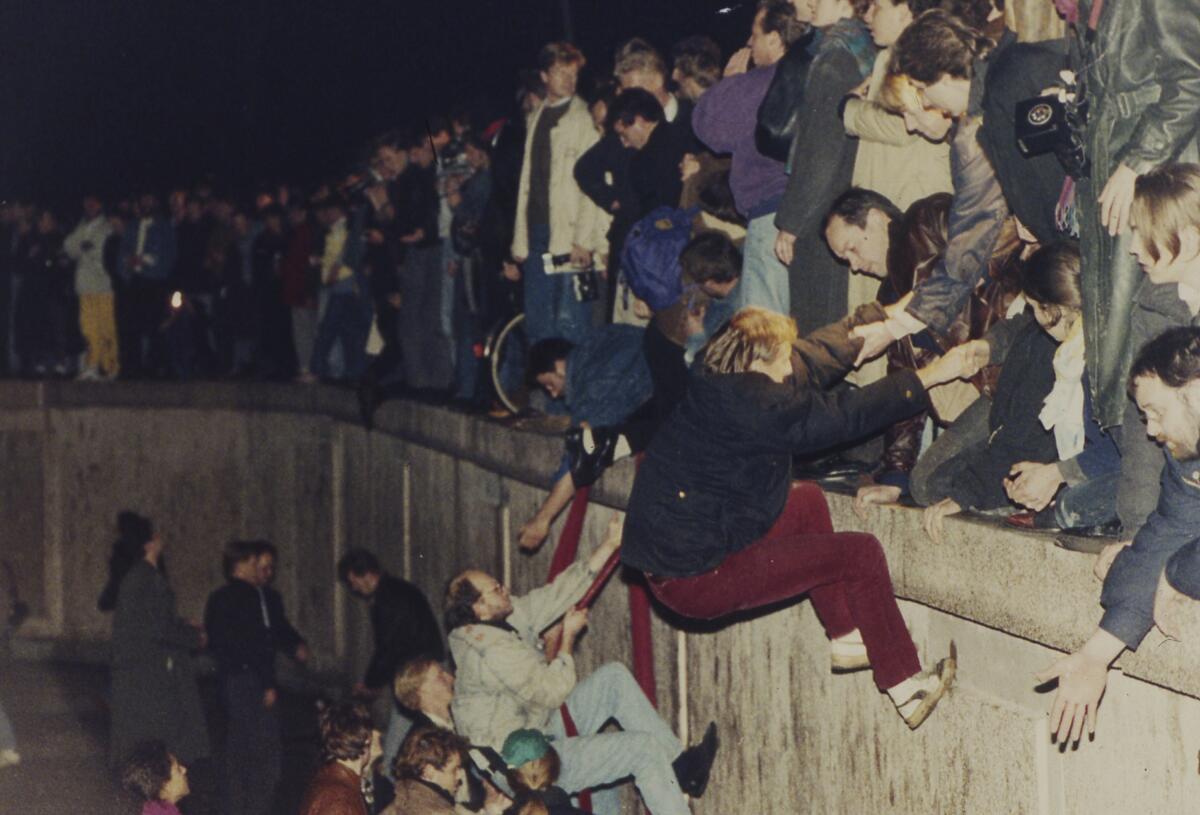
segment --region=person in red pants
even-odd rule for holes
[[[646,574],[650,591],[667,607],[686,618],[713,619],[808,594],[832,642],[832,668],[838,671],[872,668],[877,686],[887,692],[910,727],[920,726],[953,682],[955,653],[924,672],[895,600],[885,557],[878,540],[866,533],[834,532],[823,493],[815,484],[790,482],[792,455],[813,453],[866,436],[929,407],[927,388],[975,373],[986,360],[973,355],[971,346],[957,347],[919,371],[900,371],[861,389],[830,389],[851,369],[862,342],[849,332],[860,318],[852,316],[799,340],[793,319],[756,307],[740,310],[702,349],[685,397],[649,445],[630,494],[623,534],[622,562]]]

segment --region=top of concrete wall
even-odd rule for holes
[[[920,510],[901,507],[872,508],[864,524],[851,511],[849,496],[829,495],[836,529],[862,529],[874,533],[886,548],[896,595],[1060,650],[1074,650],[1093,631],[1101,612],[1098,602],[1100,585],[1092,575],[1093,557],[1056,548],[1052,537],[1021,532],[988,521],[948,518],[944,544],[936,545],[923,533]],[[43,411],[138,410],[226,411],[301,414],[337,422],[358,423],[357,403],[352,392],[324,387],[223,383],[197,384],[21,382],[0,384],[0,411],[35,414]],[[558,437],[517,430],[493,420],[411,402],[385,403],[376,416],[376,431],[462,458],[504,476],[547,487],[562,453]],[[1199,642],[1166,643],[1155,630],[1136,653],[1126,654],[1117,665],[1130,675],[1200,698]],[[593,491],[593,500],[622,509],[634,475],[632,463],[622,462],[610,470]]]

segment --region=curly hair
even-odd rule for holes
[[[483,596],[467,574],[460,574],[449,582],[446,589],[443,609],[446,630],[451,631],[459,627],[475,623],[479,621],[473,605]]]
[[[469,744],[457,734],[435,726],[428,725],[416,728],[407,735],[393,764],[394,775],[398,778],[421,779],[423,770],[427,767],[442,769],[456,755],[462,760]]]
[[[162,741],[155,740],[139,743],[135,748],[126,762],[121,773],[120,782],[123,789],[145,801],[159,801],[164,786],[170,780],[174,759]]]
[[[337,703],[321,710],[318,717],[321,740],[321,750],[322,760],[327,763],[340,760],[353,760],[365,755],[370,748],[373,726],[369,712],[365,705],[357,703]]]

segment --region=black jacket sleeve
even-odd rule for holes
[[[305,643],[304,639],[292,625],[286,614],[280,594],[272,589],[264,588],[272,629],[274,645],[276,649],[290,656],[294,655],[298,647]]]
[[[785,55],[779,62],[774,76],[758,112],[755,134],[756,147],[762,155],[783,162],[787,161],[797,127],[797,120],[803,101],[804,88],[811,59],[809,48],[812,35],[811,31],[790,47]]]
[[[1137,4],[1150,29],[1153,54],[1157,61],[1157,78],[1162,87],[1159,99],[1144,110],[1130,139],[1118,152],[1117,158],[1136,172],[1143,173],[1154,167],[1178,157],[1184,146],[1195,139],[1197,118],[1200,113],[1200,3],[1196,0],[1148,0]]]
[[[368,688],[379,688],[390,684],[397,669],[410,659],[419,656],[429,656],[439,660],[444,659],[444,649],[440,629],[427,599],[414,585],[389,576],[383,576],[380,580],[371,614],[375,637],[375,650],[366,672],[364,683]]]
[[[228,674],[248,669],[258,677],[264,688],[275,687],[274,652],[268,631],[262,622],[262,614],[255,589],[246,585],[238,585],[236,580],[214,592],[209,598],[205,612],[205,629],[209,638],[209,647],[217,660],[219,671]]]
[[[797,455],[825,449],[866,436],[900,420],[929,408],[928,396],[921,381],[913,371],[900,371],[862,388],[824,392],[808,388],[803,390],[793,404],[777,413],[777,434],[786,440]]]

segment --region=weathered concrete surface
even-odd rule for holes
[[[155,517],[167,538],[171,573],[184,613],[198,616],[207,593],[219,582],[219,547],[231,537],[268,536],[281,550],[279,586],[320,667],[358,674],[369,651],[365,607],[336,585],[333,563],[351,545],[376,550],[389,568],[419,582],[436,602],[448,577],[467,567],[486,567],[523,592],[543,581],[551,556],[549,546],[532,556],[514,551],[517,530],[544,495],[561,447],[556,438],[514,431],[492,422],[410,403],[385,405],[373,434],[358,428],[350,394],[297,387],[32,385],[0,386],[0,555],[17,565],[23,594],[36,609],[17,646],[23,653],[103,654],[108,622],[95,608],[117,510],[129,506]],[[924,536],[916,510],[878,508],[860,523],[845,496],[829,496],[836,527],[874,531],[886,548],[898,596],[924,659],[934,661],[956,640],[961,662],[959,689],[922,730],[910,734],[866,674],[833,677],[828,671],[828,645],[810,606],[802,601],[752,620],[682,636],[660,619],[654,625],[660,708],[696,735],[710,719],[720,723],[725,745],[708,795],[696,805],[696,813],[1010,813],[1181,812],[1200,792],[1195,761],[1200,744],[1200,643],[1164,643],[1155,634],[1113,674],[1096,741],[1064,754],[1050,743],[1044,723],[1050,695],[1035,690],[1033,674],[1085,638],[1100,615],[1091,558],[1057,549],[1051,541],[980,522],[949,519],[941,546]],[[614,584],[600,599],[579,657],[582,671],[629,655],[627,595]],[[601,479],[586,525],[582,550],[597,544],[609,517],[622,508],[634,471],[624,463]]]

